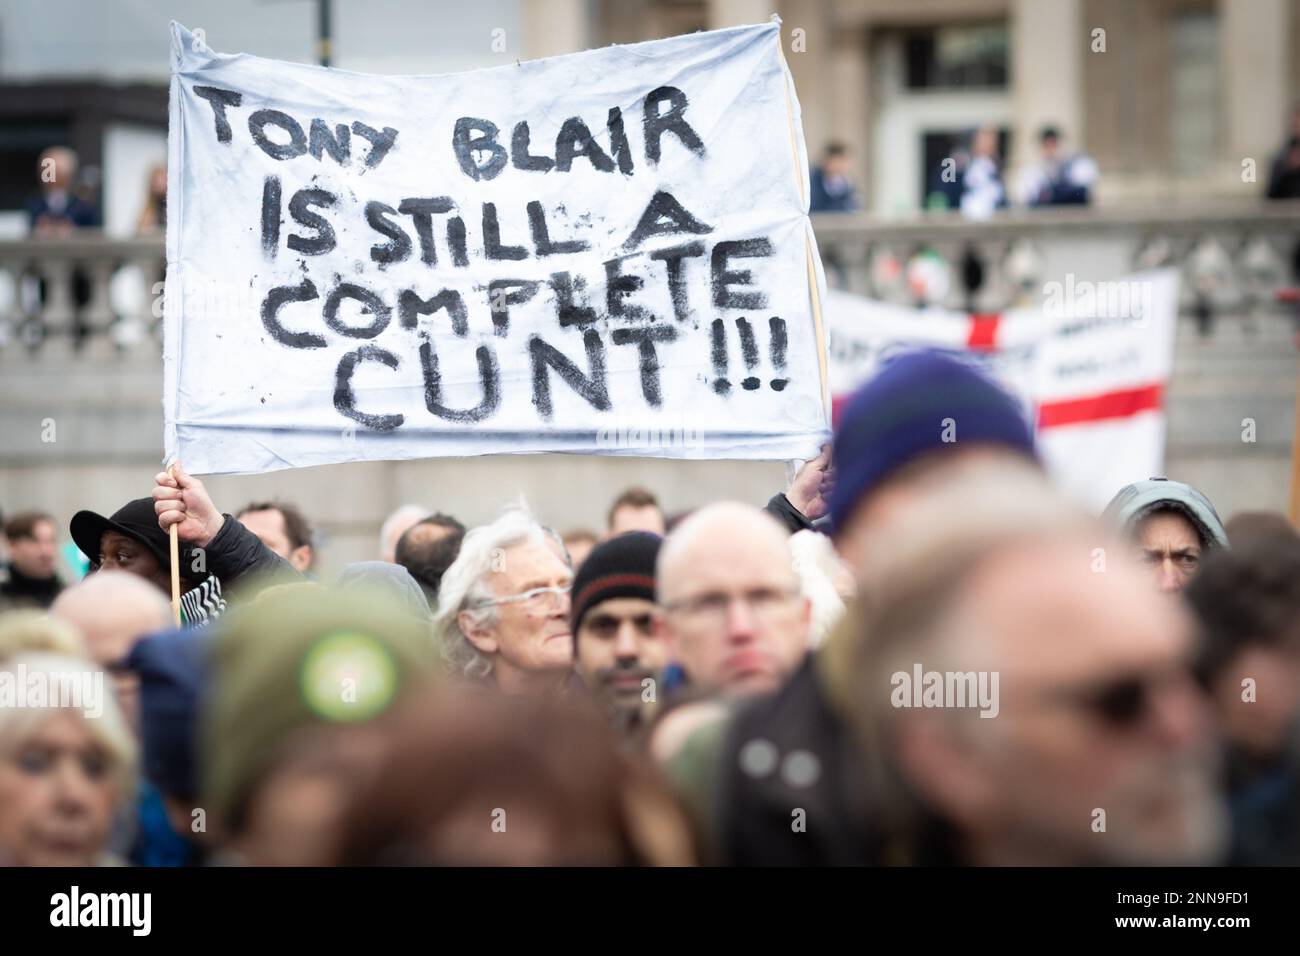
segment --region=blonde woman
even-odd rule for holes
[[[21,653],[0,664],[0,866],[95,866],[121,863],[105,851],[117,813],[131,799],[137,767],[137,747],[102,671],[83,659],[52,654]]]
[[[62,655],[79,656],[84,653],[83,641],[79,633],[70,625],[53,617],[44,611],[26,609],[0,614],[0,665],[15,655],[21,653],[52,653]]]

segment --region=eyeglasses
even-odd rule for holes
[[[701,626],[724,627],[732,602],[741,601],[746,605],[752,615],[761,623],[766,623],[779,615],[800,592],[798,587],[792,586],[787,588],[753,588],[738,594],[712,592],[679,601],[663,604],[664,610],[684,617]]]
[[[1130,729],[1142,723],[1149,715],[1158,696],[1171,687],[1186,689],[1194,686],[1187,668],[1178,667],[1149,675],[1136,674],[1098,683],[1091,686],[1057,693],[1057,698],[1074,704],[1116,729]]]
[[[481,608],[510,603],[519,603],[529,612],[540,612],[548,610],[565,608],[571,592],[571,585],[534,588],[518,594],[475,603],[472,607]]]

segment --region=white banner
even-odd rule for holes
[[[996,315],[972,315],[933,309],[920,311],[831,290],[826,303],[831,387],[837,405],[895,353],[917,348],[938,348],[981,367],[1023,401],[1027,417],[1036,424],[1040,453],[1057,483],[1085,503],[1100,510],[1123,484],[1162,473],[1165,428],[1164,393],[1171,373],[1178,300],[1178,271],[1169,269],[1136,274],[1116,281],[1067,281],[1048,284],[1042,308],[1012,310]]]
[[[692,458],[811,458],[829,433],[826,370],[812,297],[825,294],[807,211],[807,160],[797,102],[774,22],[450,75],[386,78],[215,52],[173,23],[165,312],[166,451],[195,474],[257,472],[342,461],[499,453],[571,452]]]

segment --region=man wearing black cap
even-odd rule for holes
[[[152,498],[140,498],[129,502],[108,518],[88,510],[78,511],[72,518],[69,531],[79,549],[90,559],[92,573],[102,571],[125,571],[143,579],[170,597],[171,590],[168,534],[159,526]],[[225,604],[221,600],[219,583],[212,579],[201,556],[187,548],[180,550],[180,587],[182,598],[182,613],[191,621],[215,616]]]
[[[217,618],[226,607],[222,591],[243,575],[255,574],[299,576],[290,564],[275,554],[237,520],[217,510],[201,481],[186,474],[178,462],[173,473],[158,473],[152,497],[132,500],[108,518],[85,509],[73,516],[70,530],[75,543],[91,561],[92,571],[115,570],[131,572],[159,588],[164,594],[171,596],[170,534],[165,528],[178,526],[181,611],[184,622],[190,624]]]
[[[629,732],[640,726],[657,696],[655,683],[668,663],[668,645],[656,634],[655,569],[662,538],[650,532],[628,532],[597,544],[579,569],[572,588],[572,631],[575,643],[575,668],[596,699],[611,711],[619,728]]]

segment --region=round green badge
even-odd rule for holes
[[[379,641],[363,633],[345,632],[324,636],[311,648],[303,662],[300,681],[304,700],[313,712],[326,720],[346,722],[368,719],[384,711],[394,698],[397,687],[397,667],[391,655]]]

